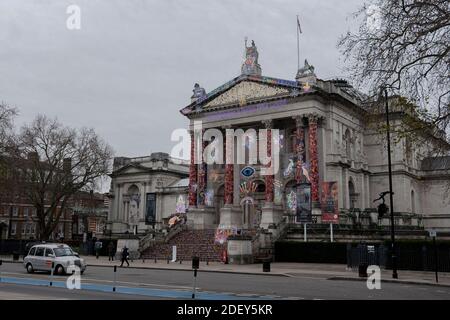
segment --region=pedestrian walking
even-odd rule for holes
[[[96,241],[94,246],[95,246],[96,257],[98,260],[100,252],[100,251],[102,248],[102,242],[99,240]]]
[[[113,242],[111,240],[108,246],[109,261],[114,261],[115,251],[115,247]]]
[[[129,253],[128,248],[125,246],[122,251],[122,256],[121,263],[120,267],[123,267],[123,263],[126,262],[128,267],[129,267],[129,261],[128,263]]]

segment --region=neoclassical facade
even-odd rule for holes
[[[376,211],[379,202],[374,202],[382,192],[388,191],[388,173],[385,135],[368,124],[368,117],[373,114],[362,102],[363,96],[344,80],[323,81],[317,78],[314,68],[305,61],[305,66],[299,70],[295,80],[286,80],[262,76],[256,47],[254,43],[246,49],[246,56],[240,75],[209,93],[196,84],[190,104],[180,111],[190,120],[191,140],[191,160],[189,173],[188,222],[195,229],[221,228],[226,229],[272,229],[285,222],[305,222],[316,223],[325,222],[324,211],[331,213],[328,207],[336,206],[338,215],[330,214],[335,223],[345,223],[354,212],[368,215],[374,224],[389,225],[389,217],[378,217]],[[429,157],[405,137],[393,143],[392,159],[395,221],[397,225],[425,228],[434,228],[450,231],[450,207],[448,191],[450,176],[450,157]],[[253,138],[258,150],[264,146],[270,156],[275,143],[279,151],[280,169],[272,175],[260,174],[265,165],[257,162],[212,164],[195,161],[195,156],[204,151],[217,138],[207,134],[209,129],[213,129],[223,137],[223,158],[236,157],[239,147],[236,142],[231,146],[227,144],[226,136],[230,130],[255,130],[256,135],[248,134],[244,140],[246,159],[250,157],[249,144]],[[393,126],[400,121],[403,113],[398,110],[391,110]],[[263,142],[258,134],[266,129],[267,137]],[[441,138],[429,136],[430,144]],[[278,139],[271,138],[276,129]],[[385,121],[381,113],[378,121]],[[200,122],[201,130],[195,130]],[[441,141],[447,149],[447,142]]]
[[[175,160],[166,153],[153,153],[149,156],[132,158],[119,157],[114,159],[114,167],[111,176],[110,204],[107,227],[107,232],[116,237],[126,234],[144,235],[152,230],[159,230],[170,216],[177,213],[185,213],[187,205],[188,166],[186,162],[179,159]]]

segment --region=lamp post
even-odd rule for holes
[[[393,272],[392,276],[395,280],[398,278],[397,269],[397,261],[395,239],[394,211],[393,200],[392,175],[391,160],[390,132],[389,114],[388,93],[386,87],[384,88],[385,96],[385,110],[386,114],[387,136],[387,145],[388,159],[389,181],[390,208],[391,232],[391,242],[392,264]]]

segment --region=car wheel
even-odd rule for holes
[[[31,273],[35,272],[34,271],[33,267],[31,263],[28,263],[26,266],[26,268],[27,272],[31,274]]]
[[[55,269],[55,273],[58,275],[63,275],[65,272],[63,266],[59,265],[57,265]]]

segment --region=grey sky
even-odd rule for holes
[[[169,152],[172,146],[170,135],[173,129],[187,126],[187,121],[178,111],[189,103],[194,83],[198,82],[209,92],[239,74],[244,50],[244,37],[254,39],[259,51],[259,59],[264,75],[288,79],[294,79],[297,65],[296,48],[296,14],[300,14],[303,32],[301,36],[301,60],[307,57],[321,79],[342,76],[343,64],[336,46],[338,37],[350,28],[349,16],[362,4],[362,0],[287,0],[283,1],[265,0],[178,0],[70,0],[1,0],[0,5],[0,100],[21,109],[17,125],[33,119],[38,112],[57,117],[65,124],[75,127],[93,126],[99,134],[113,146],[117,155],[130,156],[146,155],[158,151]],[[66,27],[66,7],[75,3],[81,7],[81,30],[70,31]]]

